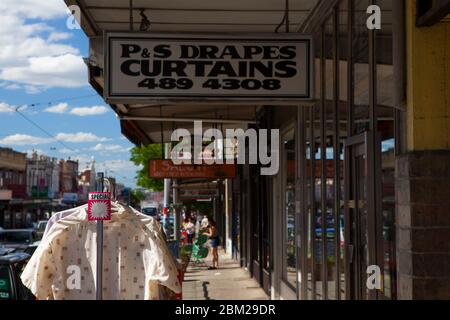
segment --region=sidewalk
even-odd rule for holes
[[[269,298],[254,279],[249,278],[245,271],[236,262],[225,257],[222,248],[219,251],[219,263],[220,269],[216,270],[208,270],[203,266],[189,266],[184,278],[183,287],[183,300],[268,300]],[[209,266],[212,260],[208,258],[206,262]]]

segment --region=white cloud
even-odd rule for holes
[[[93,106],[91,107],[82,107],[74,108],[70,111],[70,115],[71,114],[79,116],[86,116],[101,115],[106,113],[110,110],[104,106]]]
[[[14,106],[12,106],[6,103],[2,102],[0,102],[0,113],[11,113],[15,112]]]
[[[74,156],[71,156],[71,159],[79,162],[79,169],[83,169],[83,168],[87,167],[88,163],[90,163],[92,160],[92,156],[91,156],[84,154],[78,154]]]
[[[60,103],[60,104],[53,106],[44,109],[44,112],[62,114],[70,114],[80,116],[82,117],[87,116],[101,115],[106,113],[110,110],[104,106],[81,107],[77,107],[70,109],[68,104],[66,103]]]
[[[70,39],[72,36],[72,34],[65,32],[51,32],[47,39],[47,41],[52,42],[56,42],[58,41]]]
[[[15,84],[10,84],[3,87],[8,90],[17,90],[22,88],[19,85]]]
[[[29,0],[0,0],[0,11],[3,13],[17,15],[26,18],[34,19],[38,18],[43,19],[51,19],[56,18],[63,17],[67,15],[68,10],[63,0],[47,0],[43,1]]]
[[[23,134],[13,134],[15,135],[6,136],[5,138],[1,139],[0,140],[0,144],[7,145],[17,145],[21,146],[26,145],[34,145],[47,144],[55,141],[53,140],[55,139],[41,137],[37,137],[29,135]]]
[[[37,94],[42,92],[42,90],[36,86],[30,85],[25,85],[24,88],[26,93],[29,94]]]
[[[10,84],[31,85],[31,87],[21,86],[29,95],[54,87],[74,88],[87,85],[87,69],[81,57],[80,50],[69,44],[60,43],[71,37],[71,33],[56,31],[46,20],[68,16],[68,10],[63,0],[47,0],[43,1],[27,0],[0,0],[0,7],[2,26],[0,30],[0,80],[6,81]]]
[[[134,165],[134,163],[128,160],[120,160],[115,159],[117,160],[110,160],[99,163],[98,163],[97,167],[101,170],[112,170],[117,172],[122,171],[135,171],[139,168],[138,167]]]
[[[103,137],[99,137],[92,133],[80,132],[76,133],[59,133],[56,135],[56,139],[60,141],[75,143],[96,142],[102,142],[110,140],[110,139]]]
[[[81,150],[75,149],[62,148],[62,149],[57,150],[60,152],[58,153],[65,154],[74,154],[79,152]]]
[[[104,144],[102,144],[100,143],[90,149],[90,150],[100,152],[107,152],[122,153],[126,153],[130,151],[130,148],[127,148],[120,145]]]
[[[44,109],[44,112],[60,114],[64,114],[68,109],[68,104],[66,103],[61,103],[54,106]]]
[[[8,67],[3,69],[0,73],[0,78],[4,80],[37,86],[48,87],[56,87],[73,88],[80,87],[87,84],[87,69],[81,57],[71,54],[67,54],[54,57],[50,56],[29,58],[25,65],[17,67]]]

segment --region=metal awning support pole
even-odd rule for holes
[[[174,226],[173,226],[175,234],[175,240],[179,241],[180,239],[180,230],[181,222],[180,215],[180,211],[178,207],[178,180],[175,179],[173,182],[173,196],[174,216]]]
[[[134,31],[134,26],[133,11],[134,7],[133,9],[133,0],[130,0],[129,9],[129,13],[130,17],[129,19],[130,31]]]
[[[170,218],[169,220],[170,214],[169,208],[170,206],[170,188],[171,180],[169,179],[164,179],[164,200],[163,215],[164,213],[163,222],[163,227],[167,237],[169,240],[171,236],[170,231]],[[170,159],[170,144],[165,144],[165,153],[164,158],[166,159]]]
[[[96,266],[96,300],[103,300],[102,294],[103,284],[102,286],[103,263],[103,221],[100,220],[96,222],[97,232],[97,237]],[[103,192],[104,178],[104,173],[98,173],[98,177],[97,192]]]

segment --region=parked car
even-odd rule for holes
[[[13,229],[11,230],[4,230],[0,231],[0,245],[4,248],[9,248],[16,249],[16,251],[23,251],[38,240],[38,237],[36,233],[33,229]]]
[[[48,220],[40,220],[42,221],[38,221],[38,222],[35,229],[38,237],[40,239],[42,238],[48,222]]]
[[[25,253],[29,254],[31,256],[33,255],[39,245],[41,241],[36,241],[25,249],[24,252]]]
[[[144,207],[141,212],[146,215],[156,218],[157,218],[158,212],[157,208],[155,207]]]
[[[20,276],[30,257],[29,254],[18,252],[8,252],[5,248],[2,254],[0,250],[0,300],[35,300],[34,295],[25,287],[21,281]]]

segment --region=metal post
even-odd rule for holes
[[[174,224],[175,240],[180,240],[180,233],[179,226],[181,225],[180,220],[180,214],[178,206],[178,181],[175,179],[173,183],[173,196],[174,216]]]
[[[103,251],[103,221],[100,220],[96,222],[97,232],[97,248],[96,255],[97,253],[96,274],[96,300],[102,300],[102,287]],[[104,178],[104,174],[99,172],[98,176],[97,191],[99,192],[103,192]]]
[[[170,179],[164,179],[164,199],[163,216],[164,214],[163,220],[163,224],[164,232],[165,232],[168,239],[171,237],[169,225],[170,221],[169,217],[170,215],[169,209],[170,203]],[[170,159],[170,146],[169,144],[165,144],[165,159]]]
[[[130,31],[134,31],[134,26],[133,11],[134,9],[133,4],[133,0],[130,0],[129,7],[129,14],[130,18],[129,19],[129,23]]]

